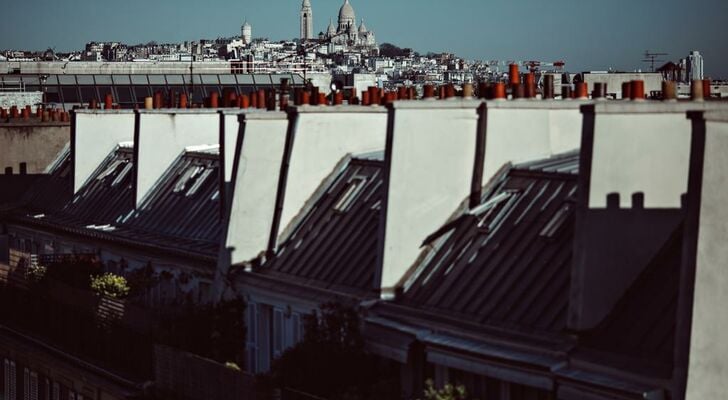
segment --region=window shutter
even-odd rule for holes
[[[60,385],[56,382],[54,382],[53,385],[53,400],[60,400]]]
[[[273,354],[274,358],[280,357],[283,351],[283,342],[284,332],[283,313],[281,309],[275,308],[273,311],[273,330],[272,334],[273,340]]]
[[[8,386],[9,390],[7,400],[16,400],[17,392],[17,387],[16,366],[13,361],[9,361],[8,369],[9,371],[8,377],[9,381],[9,385]]]
[[[30,400],[38,400],[39,396],[38,395],[38,377],[37,373],[31,371],[30,376],[30,385],[29,396]]]
[[[23,385],[23,399],[26,400],[30,400],[30,372],[28,368],[24,368]]]
[[[10,392],[9,394],[10,388],[10,367],[9,362],[6,358],[4,361],[4,399],[9,400],[10,400]]]

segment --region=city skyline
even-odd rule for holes
[[[665,61],[676,61],[687,56],[690,50],[698,50],[706,58],[705,75],[715,78],[728,78],[728,57],[721,42],[727,30],[722,23],[728,15],[728,3],[718,0],[702,0],[691,3],[690,10],[682,11],[677,1],[645,1],[638,4],[624,0],[600,3],[557,0],[548,4],[532,0],[515,3],[503,0],[488,1],[462,0],[455,2],[420,1],[416,3],[353,0],[358,15],[365,16],[370,29],[376,30],[379,43],[388,42],[424,53],[446,51],[468,59],[566,61],[566,69],[572,72],[588,70],[649,70],[649,64],[641,62],[646,49],[667,53]],[[246,20],[253,25],[253,37],[267,37],[275,41],[298,37],[301,0],[288,0],[262,5],[255,1],[217,1],[214,8],[207,4],[163,0],[153,3],[131,0],[123,6],[102,5],[88,0],[80,0],[72,4],[9,3],[5,8],[9,15],[20,15],[26,18],[12,18],[0,27],[0,49],[42,50],[50,47],[60,51],[79,50],[88,41],[119,41],[127,43],[174,42],[239,35],[241,24]],[[331,17],[335,19],[342,2],[338,0],[312,0],[314,32],[325,31]],[[690,27],[681,32],[679,26]],[[61,36],[52,32],[65,32]]]

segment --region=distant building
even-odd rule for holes
[[[242,39],[244,44],[250,44],[252,41],[252,27],[249,22],[245,21],[245,22],[241,28],[241,37]]]
[[[313,39],[313,13],[311,4],[310,0],[303,0],[301,11],[300,26],[300,38],[304,41]]]
[[[688,80],[699,80],[703,79],[704,75],[704,67],[703,58],[699,51],[691,51],[690,55],[687,58],[687,76]]]
[[[356,19],[356,14],[349,0],[345,0],[339,11],[338,22],[338,27],[335,27],[331,20],[323,39],[330,39],[332,43],[342,45],[348,45],[356,47],[365,47],[372,48],[376,47],[376,40],[374,32],[369,31],[362,18],[361,23],[357,28]]]

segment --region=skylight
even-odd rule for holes
[[[365,185],[366,180],[363,178],[356,177],[351,179],[343,193],[336,202],[333,209],[340,212],[344,212],[348,211],[351,206],[358,196]]]

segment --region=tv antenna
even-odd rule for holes
[[[648,50],[646,50],[644,54],[644,58],[642,62],[650,63],[650,71],[653,72],[655,71],[655,63],[658,62],[663,62],[666,60],[658,59],[658,58],[662,56],[666,56],[669,54],[667,53],[663,53],[657,52],[653,53]]]

